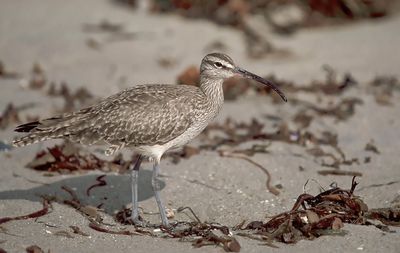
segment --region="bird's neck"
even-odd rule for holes
[[[218,78],[200,77],[200,88],[209,100],[210,102],[220,106],[222,105],[224,100],[223,89],[223,79]]]

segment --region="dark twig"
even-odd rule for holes
[[[186,206],[188,207],[179,207],[177,210],[178,213],[184,211],[182,210],[188,209],[192,214],[195,218],[198,223],[201,223],[200,219],[198,217],[192,209],[193,208]]]
[[[93,185],[88,188],[87,188],[86,192],[87,196],[90,196],[90,190],[96,187],[99,187],[107,185],[106,180],[105,182],[104,177],[107,175],[103,174],[105,175],[101,175],[96,178],[97,183]]]
[[[266,186],[269,192],[270,192],[275,195],[279,195],[280,192],[275,188],[276,187],[271,186],[271,175],[269,171],[261,165],[257,163],[248,157],[244,155],[240,154],[233,153],[226,151],[220,151],[219,154],[223,157],[228,157],[241,159],[245,160],[259,168],[267,175]]]
[[[43,208],[38,211],[25,215],[13,217],[8,217],[0,218],[0,224],[1,224],[14,220],[22,220],[34,218],[37,218],[45,215],[48,214],[49,210],[49,202],[45,199],[43,199],[42,205],[43,203]]]

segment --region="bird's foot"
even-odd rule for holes
[[[151,227],[151,224],[149,222],[145,221],[138,217],[130,219],[132,220],[132,225],[136,226],[134,227],[139,227],[146,228]]]

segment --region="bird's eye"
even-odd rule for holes
[[[223,66],[221,62],[215,62],[214,65],[218,68],[222,68]]]

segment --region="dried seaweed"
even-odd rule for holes
[[[241,154],[233,153],[225,151],[220,151],[220,155],[223,157],[228,157],[237,158],[245,160],[259,168],[267,175],[266,186],[269,192],[275,195],[279,195],[280,191],[279,193],[278,189],[271,185],[271,179],[272,177],[270,173],[266,168],[255,162],[248,157]]]
[[[64,102],[64,106],[62,110],[62,112],[69,112],[77,109],[88,104],[94,100],[94,97],[91,92],[90,92],[84,87],[78,88],[75,92],[71,92],[68,86],[65,82],[62,82],[57,90],[55,83],[50,83],[50,85],[47,92],[48,95],[54,97],[59,97],[63,98]]]
[[[302,27],[319,26],[337,24],[343,24],[357,19],[376,18],[388,15],[392,2],[388,0],[382,1],[366,1],[344,0],[322,0],[300,1],[263,0],[245,1],[228,0],[220,1],[210,1],[205,4],[204,1],[192,0],[180,0],[172,1],[154,0],[150,9],[152,12],[161,13],[175,13],[183,16],[187,18],[196,19],[200,18],[210,20],[220,25],[228,25],[240,28],[240,22],[246,17],[254,14],[265,15],[265,21],[272,25],[276,31],[288,33]],[[284,23],[271,23],[271,19],[268,18],[270,13],[277,12],[278,8],[285,10],[292,8],[297,6],[296,10],[302,18],[287,21]],[[284,15],[279,19],[290,19],[290,15]]]
[[[261,221],[249,221],[245,227],[245,221],[231,228],[218,223],[207,223],[200,220],[190,207],[177,208],[179,213],[188,208],[192,213],[196,220],[192,222],[173,222],[170,227],[166,228],[162,226],[154,225],[142,228],[136,227],[116,229],[109,229],[107,225],[101,222],[101,218],[97,218],[86,211],[87,206],[82,205],[74,191],[66,186],[61,187],[72,197],[61,201],[74,208],[88,218],[90,228],[99,232],[117,235],[146,235],[154,237],[178,238],[182,241],[192,242],[193,247],[201,247],[209,245],[221,246],[226,252],[239,252],[241,247],[235,236],[244,236],[251,239],[261,241],[267,246],[276,247],[272,242],[277,241],[285,243],[295,243],[303,239],[314,239],[324,235],[346,235],[341,229],[344,223],[364,225],[375,225],[369,220],[380,220],[384,225],[400,226],[400,208],[384,208],[368,210],[368,206],[358,196],[354,195],[354,191],[358,184],[353,177],[351,186],[349,190],[342,189],[336,186],[315,196],[305,193],[299,195],[291,210],[274,216],[265,222]],[[121,224],[130,224],[130,209],[125,208],[116,215],[115,219]],[[89,235],[82,232],[80,228],[75,226],[70,226],[74,234],[79,234],[83,236]],[[67,231],[60,231],[54,234],[70,238],[73,236]],[[387,227],[377,224],[377,228],[388,231]],[[37,217],[37,213],[43,213],[39,211],[30,218]],[[44,205],[50,200],[45,199]]]
[[[27,246],[26,251],[28,253],[44,253],[44,252],[39,246],[35,245],[32,245],[28,247]]]
[[[292,82],[280,79],[277,79],[274,75],[270,75],[266,77],[271,81],[277,85],[286,93],[293,93],[302,92],[319,94],[332,95],[340,95],[350,88],[356,86],[358,82],[348,73],[344,74],[342,78],[338,80],[337,74],[334,69],[327,65],[323,65],[323,70],[325,71],[326,77],[324,81],[314,81],[307,85],[299,85]],[[293,99],[289,99],[290,102]]]
[[[20,123],[20,118],[18,114],[18,109],[11,103],[9,103],[2,113],[0,115],[0,129],[5,129],[10,125],[15,125],[16,123]]]
[[[74,236],[70,234],[70,232],[63,230],[59,230],[61,231],[57,231],[53,233],[54,235],[68,238],[74,238]]]
[[[228,227],[221,225],[217,223],[206,223],[195,221],[197,222],[179,222],[173,225],[173,228],[160,228],[168,237],[175,238],[185,239],[185,241],[192,241],[192,245],[197,248],[209,245],[213,245],[220,246],[227,252],[239,252],[241,248],[239,243],[236,238],[230,235],[230,230]]]
[[[358,177],[362,176],[362,174],[361,172],[353,171],[347,171],[339,170],[333,169],[335,170],[320,170],[319,169],[318,174],[323,175],[334,175],[351,176],[358,176]]]
[[[196,86],[199,84],[200,80],[200,74],[199,70],[197,66],[192,65],[192,66],[187,67],[182,73],[178,75],[177,79],[177,83],[179,84],[192,85]]]
[[[7,69],[2,61],[0,61],[0,78],[9,79],[15,79],[20,77],[20,74],[14,71],[9,70]]]
[[[395,209],[376,209],[368,211],[367,205],[358,197],[353,194],[357,184],[354,176],[350,190],[346,190],[336,187],[323,192],[315,196],[308,194],[301,194],[290,211],[276,215],[266,222],[256,221],[250,222],[245,229],[250,230],[255,230],[257,235],[261,235],[267,240],[275,240],[286,243],[295,243],[302,239],[313,239],[325,234],[341,234],[336,232],[346,223],[365,225],[371,225],[366,219],[378,219],[387,224],[399,226],[400,215],[399,210]],[[300,207],[304,208],[301,211]]]
[[[91,222],[90,224],[89,222],[89,227],[99,232],[112,234],[121,235],[126,235],[130,236],[135,235],[144,235],[144,233],[136,232],[137,231],[123,230],[111,230],[103,227],[99,224],[95,222]]]
[[[63,203],[68,205],[72,207],[86,217],[91,221],[101,222],[102,218],[98,212],[99,209],[95,207],[88,205],[82,205],[76,194],[74,190],[71,189],[67,186],[62,186],[62,189],[68,193],[71,197],[71,199],[67,199],[63,200]]]
[[[259,59],[264,57],[270,54],[276,50],[272,43],[265,39],[257,29],[253,28],[246,22],[245,23],[245,19],[241,19],[240,27],[242,31],[245,38],[246,48],[248,56],[254,59]]]
[[[40,171],[50,172],[54,172],[62,174],[75,173],[79,173],[92,170],[100,170],[105,172],[116,171],[122,173],[126,171],[131,161],[124,161],[121,156],[117,156],[111,161],[101,159],[87,151],[86,151],[80,146],[67,142],[60,145],[56,145],[39,152],[33,160],[26,165],[29,168]]]
[[[358,98],[345,98],[336,104],[327,108],[319,107],[308,102],[296,100],[290,100],[294,105],[301,104],[305,107],[297,113],[301,115],[296,115],[297,121],[303,120],[307,122],[302,125],[308,126],[312,118],[313,117],[307,116],[310,118],[305,118],[301,119],[301,117],[306,117],[308,111],[314,112],[318,116],[323,116],[334,117],[338,121],[344,121],[354,115],[355,111],[355,106],[363,104],[362,100]]]
[[[107,175],[101,175],[97,177],[96,180],[99,183],[94,184],[87,188],[86,192],[87,196],[91,196],[90,195],[91,188],[92,189],[96,187],[99,187],[107,185],[107,183],[104,179],[104,177]]]
[[[299,195],[291,210],[274,216],[265,222],[261,221],[251,221],[244,227],[244,222],[232,228],[227,227],[217,223],[203,223],[198,219],[194,222],[175,222],[170,229],[161,227],[161,229],[167,237],[178,238],[184,241],[192,241],[194,247],[198,247],[208,245],[220,245],[227,251],[236,251],[240,250],[239,244],[233,235],[244,236],[248,238],[265,242],[265,244],[272,247],[277,247],[271,242],[276,241],[287,243],[295,243],[303,239],[314,239],[324,235],[346,235],[341,229],[345,223],[364,225],[373,225],[369,220],[380,220],[384,225],[400,226],[400,208],[385,208],[368,210],[368,206],[357,196],[353,194],[358,184],[353,176],[351,187],[347,190],[336,187],[326,190],[315,196],[305,193]],[[375,225],[379,229],[388,230],[380,225]]]
[[[37,218],[45,215],[48,214],[50,206],[48,200],[44,199],[43,198],[42,205],[43,203],[43,208],[39,210],[29,214],[20,216],[10,217],[6,217],[0,218],[0,224],[2,224],[10,221],[19,220],[24,220],[28,219]]]
[[[194,155],[196,155],[200,153],[200,151],[198,148],[186,145],[181,149],[178,151],[169,152],[164,155],[164,158],[170,158],[172,159],[172,163],[176,164],[179,163],[182,158],[187,159],[188,159]]]
[[[34,63],[31,72],[31,77],[29,81],[29,88],[32,89],[36,90],[41,89],[45,86],[47,82],[47,78],[45,72],[42,67],[39,63]]]
[[[105,40],[107,42],[113,42],[118,41],[135,39],[137,37],[137,33],[135,32],[130,32],[126,31],[124,25],[120,23],[114,23],[107,20],[103,20],[97,24],[84,24],[83,27],[83,31],[89,33],[105,33],[109,35]],[[88,44],[92,49],[92,45]],[[94,49],[99,49],[95,47],[94,47]]]
[[[307,152],[315,157],[322,157],[326,156],[334,160],[332,163],[322,162],[321,165],[330,167],[339,168],[341,164],[350,165],[354,163],[358,163],[357,159],[348,160],[343,152],[338,145],[337,135],[330,132],[323,132],[318,136],[306,130],[293,130],[289,129],[288,124],[284,122],[280,124],[275,132],[264,132],[264,125],[256,119],[252,119],[251,122],[234,122],[231,118],[227,118],[223,124],[218,123],[210,124],[201,135],[202,144],[198,147],[202,150],[217,150],[221,147],[226,146],[236,146],[242,143],[255,140],[260,141],[279,141],[299,145],[305,147],[313,146],[313,148],[309,148]],[[234,152],[239,153],[247,153],[251,155],[255,153],[264,153],[266,152],[265,148],[251,148],[253,149],[237,150]],[[327,146],[332,148],[339,154],[337,155],[326,152],[320,147]],[[223,132],[223,136],[215,136],[215,132]]]
[[[182,207],[177,209],[178,213],[187,209],[191,212],[196,221],[192,222],[178,222],[171,224],[171,227],[166,228],[162,226],[157,226],[164,234],[157,234],[151,233],[148,229],[140,230],[136,227],[136,232],[153,236],[171,238],[178,238],[182,241],[191,241],[194,247],[202,247],[208,245],[213,245],[220,246],[227,252],[240,252],[240,245],[236,239],[231,235],[230,230],[227,226],[224,226],[217,223],[205,223],[200,221],[200,220],[190,207]],[[126,224],[132,224],[130,217],[131,209],[124,208],[116,214],[115,218],[119,223]],[[119,231],[111,231],[107,230],[107,233],[120,233]],[[96,230],[99,230],[97,226]],[[121,234],[125,234],[125,231]],[[150,226],[151,229],[153,226]]]
[[[392,226],[396,226],[400,227],[400,208],[381,208],[377,209],[372,209],[367,212],[365,216],[369,219],[378,220],[382,222],[383,224]]]
[[[82,230],[77,226],[71,226],[73,225],[69,226],[73,231],[74,234],[78,234],[84,236],[88,236],[90,235],[84,232],[82,232]]]
[[[371,141],[367,143],[364,149],[365,151],[369,151],[374,153],[376,154],[380,154],[380,152],[374,143],[374,142],[372,139]]]
[[[153,0],[149,11],[157,13],[174,13],[192,19],[205,19],[208,21],[212,21],[219,25],[228,25],[241,31],[245,39],[247,53],[249,57],[256,58],[260,58],[277,51],[270,41],[265,39],[259,31],[259,27],[252,27],[254,22],[246,22],[255,14],[263,16],[266,23],[273,28],[273,31],[283,34],[290,34],[303,27],[310,27],[337,24],[344,24],[356,19],[373,18],[386,16],[389,12],[391,4],[391,0],[379,1],[378,4],[373,1],[339,0],[284,1],[278,0],[256,0],[252,1],[234,0],[212,1],[207,2],[195,0],[177,0],[173,1]]]
[[[393,96],[395,91],[399,92],[400,90],[400,84],[399,80],[395,77],[391,76],[376,76],[375,79],[370,82],[368,86],[367,91],[373,95],[377,104],[385,106],[391,105],[394,103],[392,102]]]
[[[88,153],[83,155],[75,146],[71,145],[57,145],[39,153],[38,153],[33,161],[27,164],[27,167],[31,168],[35,170],[51,172],[68,173],[75,171],[86,170],[93,170],[100,169],[104,166],[104,162],[92,154]]]
[[[176,65],[177,64],[177,60],[173,58],[169,57],[160,57],[157,61],[160,66],[164,68],[170,68]]]

